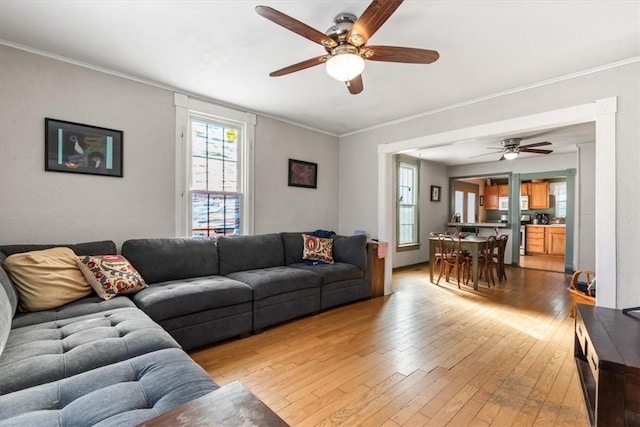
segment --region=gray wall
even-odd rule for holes
[[[354,228],[357,223],[365,224],[369,230],[378,230],[377,199],[377,175],[378,171],[377,148],[379,144],[391,143],[494,122],[593,102],[597,100],[614,96],[618,96],[618,111],[616,117],[616,217],[610,220],[616,221],[617,269],[617,306],[622,307],[640,304],[640,264],[634,259],[637,249],[636,216],[640,209],[640,191],[635,178],[640,156],[640,128],[638,122],[640,108],[640,63],[636,62],[627,65],[577,77],[430,114],[401,123],[397,123],[340,138],[339,222],[341,231]],[[355,193],[368,202],[364,204],[352,203],[348,195]],[[360,179],[348,179],[356,176]]]
[[[0,201],[0,240],[3,244],[43,242],[79,242],[98,239],[112,239],[119,245],[127,238],[173,236],[175,232],[175,118],[174,95],[172,91],[144,84],[0,45]],[[255,136],[255,171],[254,204],[256,233],[288,230],[337,229],[337,138],[259,116]],[[44,117],[124,130],[124,178],[116,178],[44,171]],[[319,163],[319,185],[317,190],[287,187],[287,161],[289,157]]]
[[[594,271],[596,263],[595,260],[595,247],[596,243],[595,228],[596,204],[595,195],[596,176],[595,158],[595,142],[579,144],[578,148],[579,152],[578,161],[576,201],[577,219],[576,241],[578,240],[575,252],[577,256],[577,269]]]

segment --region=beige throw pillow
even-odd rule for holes
[[[4,266],[15,284],[19,294],[20,306],[23,311],[40,311],[56,308],[91,294],[92,290],[77,265],[75,253],[71,249],[63,247],[58,247],[50,249],[14,254],[6,258]]]

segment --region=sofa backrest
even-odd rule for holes
[[[55,247],[67,247],[73,250],[76,255],[115,255],[117,252],[116,246],[114,242],[109,240],[99,241],[74,244],[30,244],[8,245],[0,246],[0,252],[4,253],[7,257],[13,254],[48,249]]]
[[[124,242],[121,249],[121,253],[136,269],[144,279],[147,284],[198,277],[215,275],[219,274],[218,251],[215,239],[183,238],[156,238],[154,239],[132,239]]]
[[[226,275],[234,272],[279,266],[284,265],[284,252],[282,240],[279,234],[264,234],[262,235],[254,235],[222,236],[218,238],[218,245],[220,268],[220,275]]]
[[[365,271],[367,267],[367,256],[366,245],[367,237],[364,235],[356,235],[352,236],[334,236],[333,251],[334,261],[339,262],[352,264]]]
[[[312,234],[312,232],[282,232],[280,234],[283,242],[285,261],[285,265],[288,265],[305,262],[302,257],[303,255],[304,243],[302,235],[305,234]]]

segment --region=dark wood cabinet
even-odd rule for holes
[[[591,424],[595,426],[640,426],[640,313],[634,312],[624,315],[621,310],[577,304],[577,310],[575,320],[575,334],[574,355]]]
[[[379,244],[378,242],[370,242],[367,244],[368,254],[368,260],[371,264],[371,298],[380,297],[384,295],[384,287],[385,265],[385,259],[378,256]]]

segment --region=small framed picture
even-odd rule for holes
[[[299,160],[289,159],[288,170],[288,185],[296,187],[317,188],[317,176],[318,170],[317,163],[308,162]]]
[[[482,196],[479,196],[479,204],[480,206],[484,206],[484,196],[480,195]]]
[[[431,201],[440,202],[441,198],[441,187],[432,185],[431,187],[430,198]]]
[[[45,119],[45,171],[51,171],[123,177],[123,131],[46,118]]]

